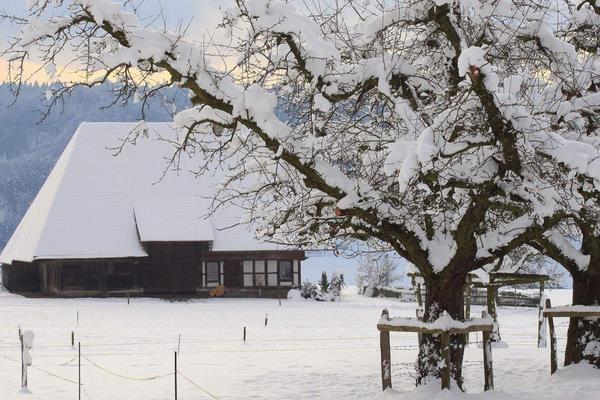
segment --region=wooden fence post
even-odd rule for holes
[[[388,388],[392,388],[391,375],[391,360],[390,337],[390,331],[380,331],[380,342],[381,362],[381,366],[382,388],[384,391]],[[389,314],[386,308],[382,313],[382,318],[389,319]]]
[[[79,341],[78,346],[78,399],[81,400],[81,354],[81,344]]]
[[[484,378],[484,391],[492,390],[494,389],[493,374],[492,345],[491,347],[491,332],[487,331],[482,331],[483,339],[483,344]],[[482,313],[482,318],[487,318],[488,314],[484,310]]]
[[[544,286],[545,282],[542,280],[540,283],[540,299],[538,307],[538,339],[537,343],[539,348],[543,348],[547,347],[546,339],[545,318],[543,314],[545,308],[544,299]]]
[[[471,304],[472,296],[472,278],[470,274],[467,277],[465,293],[465,319],[470,319]]]
[[[551,368],[551,374],[553,374],[557,371],[558,367],[557,354],[557,342],[556,335],[553,318],[554,317],[548,317],[548,324],[550,336],[550,354],[551,360],[550,358]],[[550,299],[546,299],[546,309],[551,309],[551,303]]]
[[[442,355],[442,359],[444,363],[444,367],[442,369],[441,373],[442,389],[450,389],[450,352],[449,345],[450,347],[449,335],[448,331],[441,334]]]
[[[492,318],[494,322],[494,330],[491,335],[491,340],[495,342],[501,340],[498,322],[496,307],[496,297],[497,287],[493,283],[493,279],[494,278],[490,277],[490,281],[486,288],[486,296],[488,312]]]
[[[465,319],[470,319],[471,306],[472,296],[472,278],[470,274],[467,275],[465,294]],[[466,342],[464,343],[468,345],[469,341],[469,333],[466,333],[465,336]]]
[[[243,340],[245,344],[246,341],[246,328],[244,325],[243,330]]]
[[[178,376],[177,369],[177,353],[175,350],[174,355],[174,388],[175,400],[177,400],[178,396],[178,387],[177,374]]]
[[[24,384],[25,378],[24,354],[24,348],[23,337],[20,327],[19,329],[19,335],[21,351],[21,388],[26,387],[26,384]]]
[[[422,344],[422,333],[420,332],[418,332],[418,340],[419,352]],[[417,320],[421,320],[422,319],[420,311],[422,311],[421,310],[417,308],[416,311],[416,316]]]
[[[419,307],[422,308],[423,306],[423,302],[421,290],[421,283],[417,283],[417,287],[416,285],[417,291],[416,289],[417,300]]]

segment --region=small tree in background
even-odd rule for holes
[[[332,274],[331,279],[330,286],[329,284],[330,291],[333,297],[333,300],[341,298],[343,288],[346,286],[344,280],[344,276],[335,270]]]
[[[329,292],[330,284],[327,274],[325,271],[323,271],[319,282],[319,286],[322,293],[326,293]]]
[[[357,276],[357,283],[359,287],[366,287],[364,294],[368,296],[373,296],[374,288],[383,287],[389,287],[393,285],[395,281],[402,279],[397,270],[399,263],[397,258],[391,257],[389,253],[371,254],[362,256],[359,261],[359,266]]]

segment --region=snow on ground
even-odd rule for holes
[[[77,368],[77,350],[70,345],[70,330],[76,331],[76,341],[81,341],[83,356],[82,363],[83,399],[102,400],[159,400],[173,398],[173,354],[181,334],[179,369],[194,385],[179,375],[179,399],[442,399],[455,399],[457,392],[437,393],[437,386],[417,390],[410,394],[380,393],[379,342],[376,326],[383,307],[388,307],[391,316],[412,316],[416,305],[389,299],[371,299],[357,296],[350,289],[341,303],[320,303],[301,301],[282,301],[263,299],[198,299],[190,301],[169,301],[154,299],[132,299],[130,306],[125,299],[28,299],[4,292],[0,293],[0,320],[4,322],[0,330],[0,400],[40,399],[58,400],[77,399]],[[549,349],[536,349],[537,309],[502,307],[500,311],[501,334],[510,347],[493,350],[496,393],[483,395],[482,351],[475,343],[479,338],[472,336],[473,345],[466,351],[466,382],[469,392],[468,399],[576,399],[581,400],[596,399],[600,390],[600,371],[579,367],[562,370],[555,377],[549,378]],[[395,389],[405,391],[413,390],[412,364],[416,355],[416,334],[392,333],[393,384]],[[20,376],[18,326],[36,332],[32,352],[33,364],[29,372],[29,394],[20,393]],[[554,305],[569,304],[570,291],[555,291],[550,294]],[[565,338],[567,320],[557,320],[559,338]],[[247,343],[242,343],[243,326],[247,327]],[[167,375],[150,381],[138,379]],[[564,349],[564,339],[559,341],[559,348]],[[270,321],[264,326],[265,313]]]

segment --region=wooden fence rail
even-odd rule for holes
[[[484,390],[493,390],[493,374],[491,344],[491,339],[490,335],[493,329],[493,323],[491,323],[486,311],[482,311],[482,320],[473,319],[457,325],[459,326],[443,328],[437,327],[433,324],[427,324],[413,318],[390,319],[388,310],[384,309],[382,313],[382,317],[377,327],[380,332],[381,366],[382,388],[385,390],[392,386],[391,375],[391,365],[390,332],[414,332],[420,335],[425,334],[441,335],[443,366],[440,371],[442,385],[442,389],[449,389],[451,380],[450,371],[451,362],[450,355],[450,335],[466,334],[481,331],[483,336],[484,380],[485,378]]]

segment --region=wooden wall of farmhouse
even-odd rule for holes
[[[37,265],[33,263],[28,263],[15,261],[12,265],[3,266],[2,271],[2,283],[5,288],[11,291],[19,291],[36,292],[40,291],[40,284],[39,269]]]
[[[225,282],[224,270],[240,275],[237,279],[228,279],[229,283],[236,282],[237,288],[228,288],[254,291],[259,296],[270,296],[269,290],[281,289],[286,292],[290,287],[299,285],[301,281],[300,263],[305,257],[303,251],[245,251],[214,252],[209,250],[207,243],[197,242],[153,242],[143,244],[149,257],[139,258],[61,260],[41,260],[30,263],[15,262],[14,265],[4,265],[2,269],[3,285],[12,291],[27,293],[39,292],[58,295],[62,293],[79,294],[125,293],[130,291],[153,295],[177,293],[196,293],[203,288],[210,288]],[[219,264],[219,274],[215,281],[207,281],[207,263]],[[288,261],[293,267],[286,276],[280,272],[280,267]]]
[[[208,250],[208,244],[204,242],[145,242],[144,247],[149,256],[142,261],[141,285],[145,293],[153,294],[172,293],[194,293],[202,284],[202,272],[201,261],[204,255]]]

